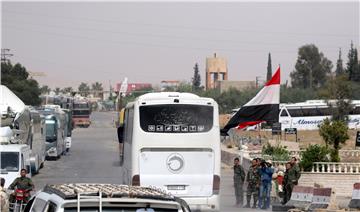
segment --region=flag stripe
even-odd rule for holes
[[[261,105],[270,104],[279,104],[279,93],[280,85],[278,84],[273,84],[275,85],[266,86],[258,92],[256,96],[243,106]]]
[[[279,106],[278,104],[269,104],[265,105],[256,105],[239,108],[241,109],[231,118],[227,124],[224,129],[230,129],[237,126],[242,123],[245,122],[260,121],[275,122],[278,120]]]
[[[278,67],[275,73],[272,77],[265,85],[266,86],[277,84],[280,84],[280,67]]]

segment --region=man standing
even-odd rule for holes
[[[243,204],[243,186],[245,178],[245,173],[244,169],[240,164],[239,158],[235,158],[234,161],[234,168],[233,166],[234,171],[234,175],[233,179],[234,181],[234,185],[236,201],[236,205],[237,207],[241,207]]]
[[[289,163],[286,163],[286,170],[284,178],[284,196],[282,204],[285,204],[290,200],[292,192],[294,185],[295,181],[296,183],[296,178],[294,169],[292,169],[291,162],[287,162]]]
[[[291,165],[291,169],[294,169],[292,170],[294,173],[296,181],[295,179],[294,183],[296,186],[298,183],[298,181],[301,175],[301,173],[299,165],[298,165],[296,157],[292,157],[290,161]]]
[[[247,191],[246,198],[247,196],[247,203],[245,207],[248,208],[250,208],[251,196],[253,196],[253,204],[252,208],[256,208],[257,201],[259,193],[260,177],[257,163],[257,159],[253,159],[252,162],[252,164],[247,174],[246,181],[248,182]]]
[[[268,209],[270,206],[270,197],[272,178],[273,172],[272,165],[270,161],[268,162],[262,161],[260,167],[261,165],[261,167],[259,171],[261,180],[260,189],[259,202],[258,204],[259,208],[264,209]]]
[[[0,178],[1,183],[0,194],[0,200],[1,204],[0,207],[0,211],[4,212],[8,212],[9,210],[9,205],[8,196],[4,188],[5,183],[5,179],[4,178]]]

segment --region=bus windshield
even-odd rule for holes
[[[57,133],[55,127],[56,127],[55,122],[51,122],[53,123],[46,123],[46,141],[50,142],[55,141],[57,136],[56,133]]]
[[[91,113],[90,112],[89,110],[73,110],[73,116],[87,116]]]
[[[210,131],[213,125],[213,106],[197,105],[175,104],[171,104],[167,105],[154,105],[142,106],[139,108],[140,112],[140,123],[141,127],[145,132],[166,133],[193,133],[206,132]]]
[[[9,172],[15,172],[19,171],[19,153],[15,152],[1,152],[1,170],[5,170]]]

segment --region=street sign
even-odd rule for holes
[[[285,134],[297,134],[297,128],[285,128]]]
[[[360,131],[357,131],[356,139],[355,144],[356,147],[360,147]]]
[[[281,123],[273,123],[272,128],[272,135],[281,135]]]

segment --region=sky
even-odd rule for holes
[[[41,85],[47,85],[53,88],[70,86],[77,88],[81,82],[92,83],[98,81],[106,89],[127,77],[129,82],[138,82],[158,84],[163,80],[171,80],[190,81],[193,76],[195,63],[199,64],[202,82],[205,83],[205,57],[212,57],[214,53],[228,60],[229,80],[254,80],[258,76],[263,81],[266,77],[266,71],[269,51],[271,53],[273,73],[280,63],[283,83],[290,79],[289,74],[294,70],[298,48],[306,44],[315,44],[334,65],[334,70],[340,47],[345,66],[351,41],[359,49],[359,1],[335,2],[241,2],[1,2],[1,48],[9,48],[14,56],[10,58],[13,63],[19,62],[32,72],[44,72],[47,76],[35,77]]]

